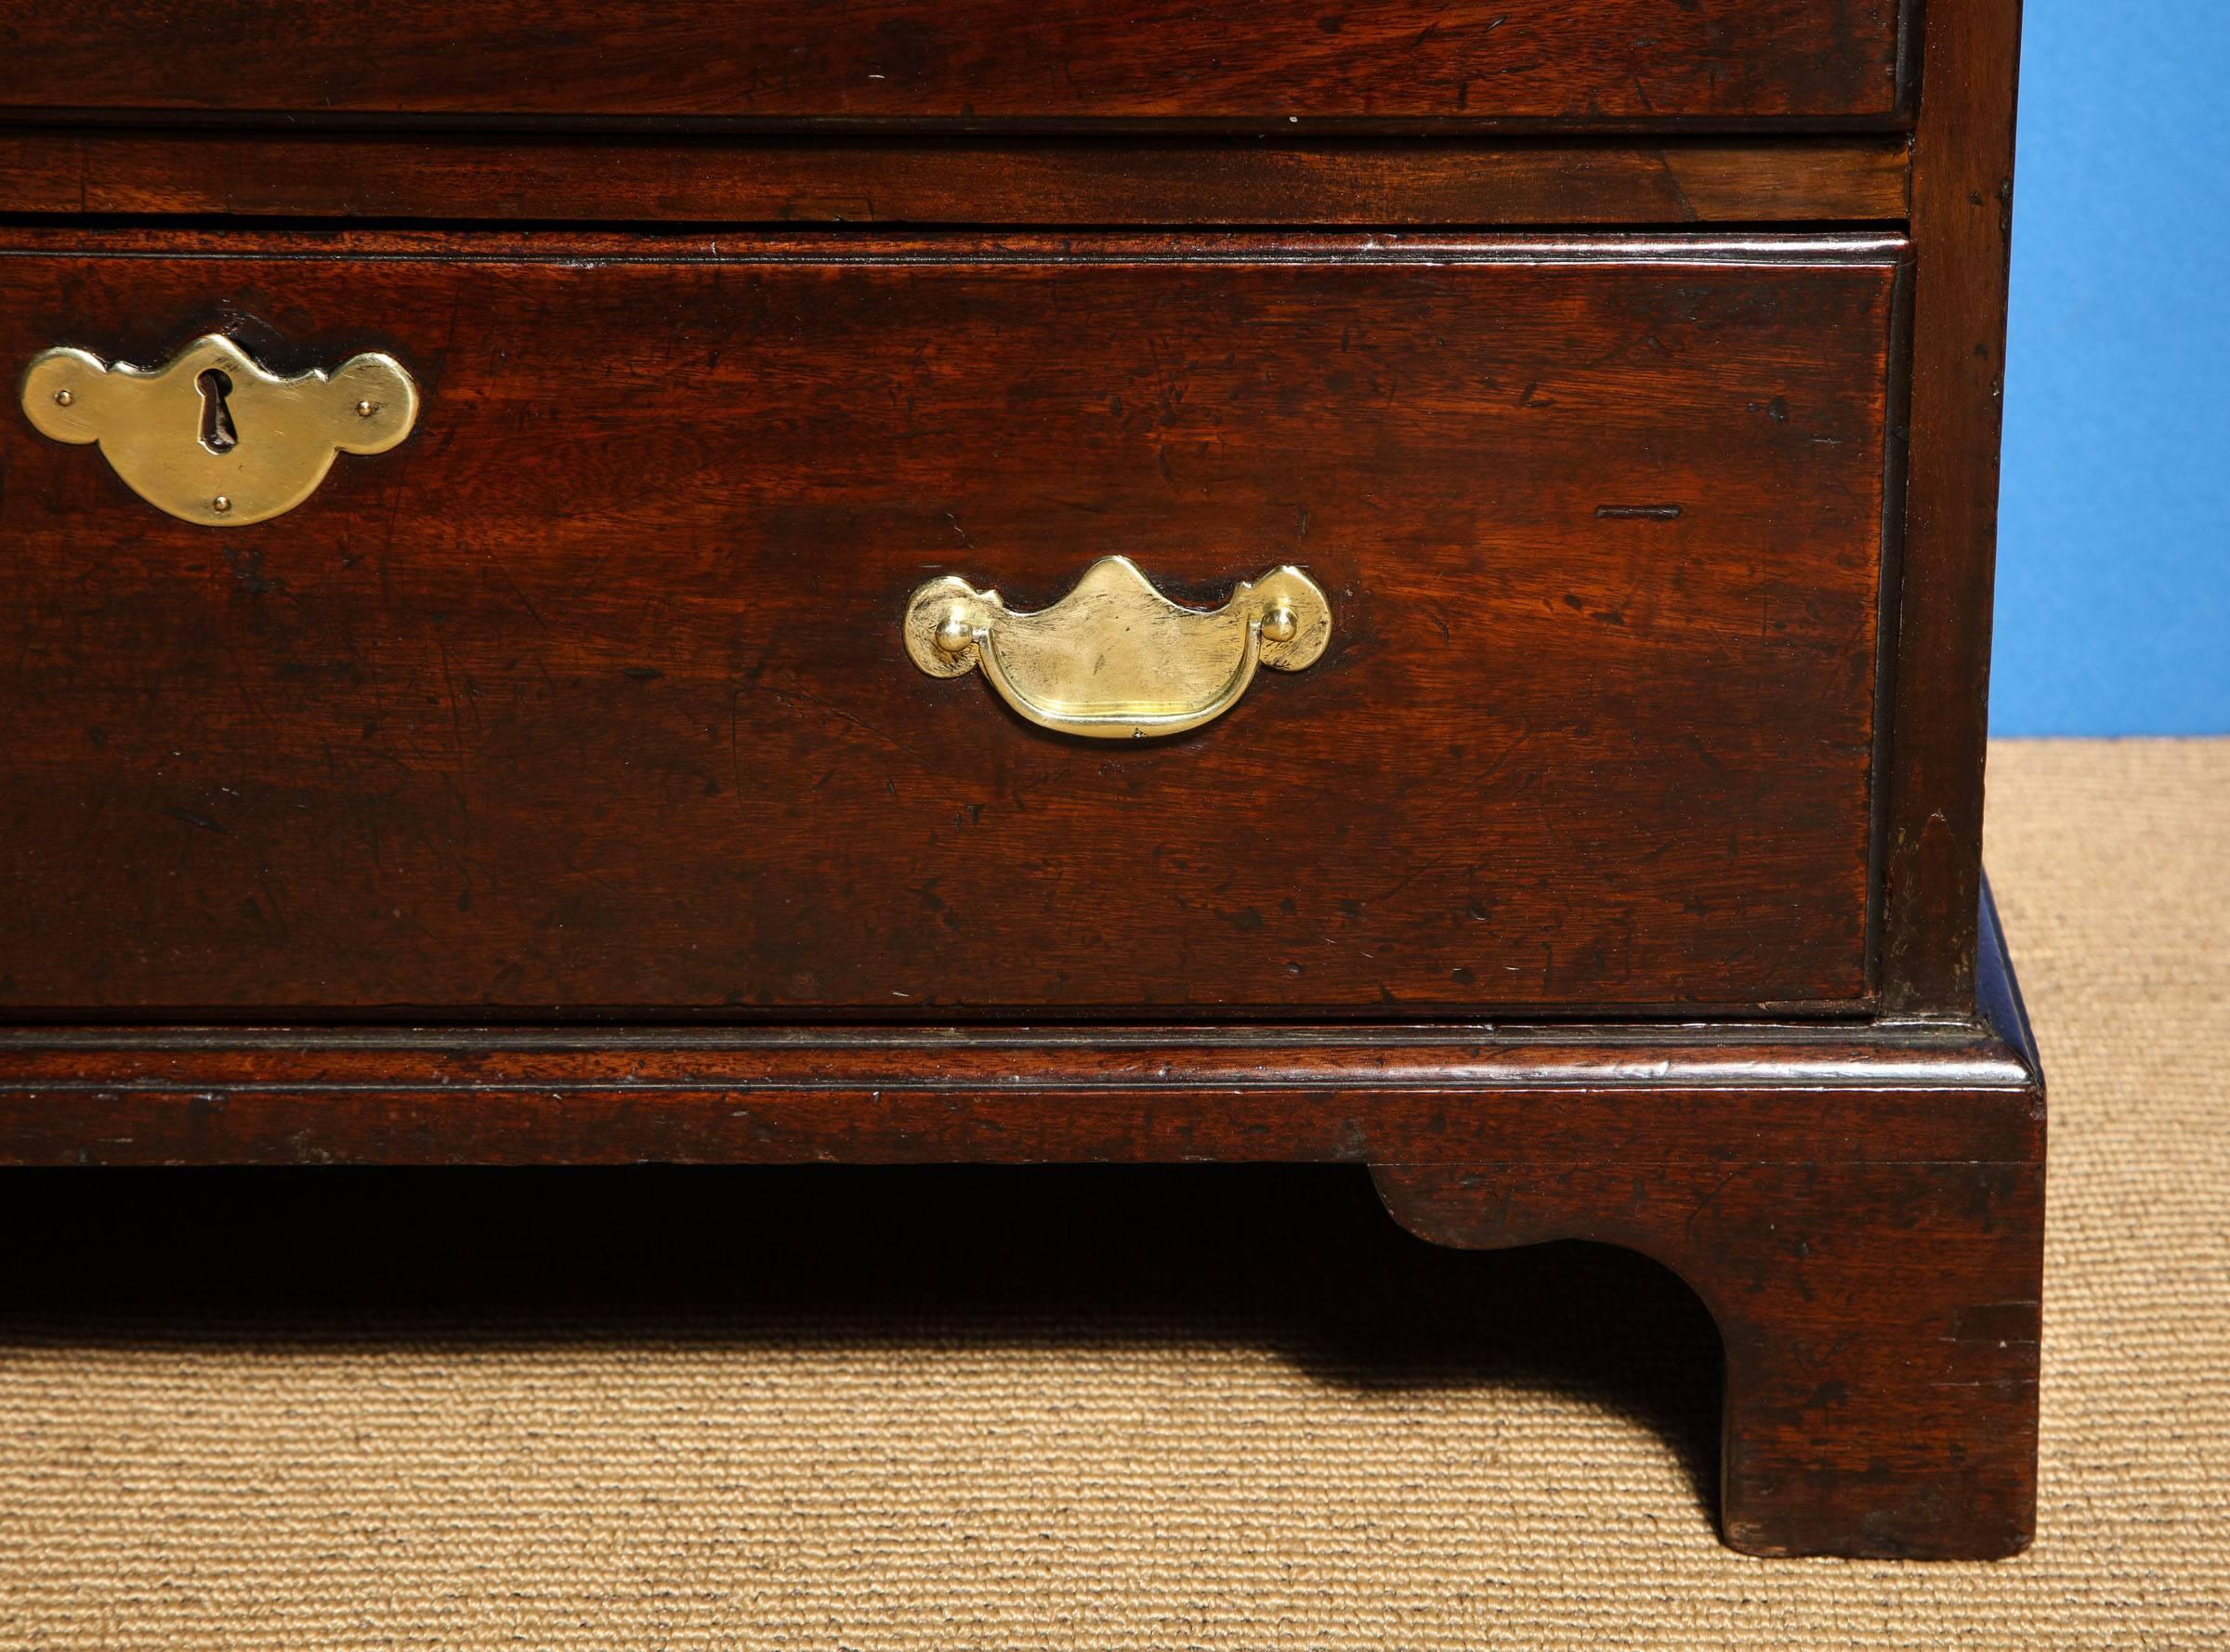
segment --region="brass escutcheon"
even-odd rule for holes
[[[198,338],[159,369],[108,362],[83,349],[60,346],[42,352],[25,368],[20,387],[22,407],[34,427],[60,442],[97,443],[116,473],[140,497],[178,518],[207,526],[240,527],[269,519],[302,503],[322,481],[337,452],[377,453],[397,446],[414,426],[420,399],[413,380],[397,361],[380,352],[356,355],[329,375],[320,371],[287,379],[269,374],[221,334]]]
[[[1094,563],[1069,595],[1048,609],[1018,613],[1007,610],[999,595],[948,575],[915,590],[903,621],[906,648],[914,663],[934,677],[959,676],[979,666],[995,690],[1019,715],[1053,730],[1092,738],[1137,739],[1180,734],[1223,715],[1246,693],[1259,665],[1296,672],[1317,662],[1328,644],[1332,616],[1324,592],[1298,568],[1287,565],[1237,584],[1225,606],[1211,611],[1182,607],[1161,595],[1130,559],[1115,555]]]

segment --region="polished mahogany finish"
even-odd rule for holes
[[[1893,222],[1908,215],[1910,142],[1903,137],[1521,140],[1364,138],[1275,142],[1256,138],[927,138],[433,134],[398,131],[0,128],[0,211],[58,215],[222,215],[250,218],[551,220],[582,222],[1136,225],[1564,226]]]
[[[1965,1014],[1974,1003],[1983,791],[2012,216],[2014,96],[2020,0],[1958,0],[1931,7],[1927,56],[1930,96],[1917,136],[1912,222],[1920,248],[1911,363],[1909,469],[1896,588],[1898,601],[1896,684],[1884,779],[1882,978],[1885,1008],[1902,1015]]]
[[[92,7],[0,2],[0,110],[547,117],[686,117],[755,122],[1089,127],[1140,121],[1187,125],[1262,123],[1888,121],[1901,114],[1902,0],[848,0],[841,7],[781,0],[393,0],[362,7],[311,0],[232,0],[220,7],[183,7],[168,0],[107,0]]]
[[[147,243],[127,258],[81,236],[0,259],[0,356],[59,336],[109,359],[162,360],[178,339],[255,317],[307,361],[381,347],[416,369],[425,406],[409,444],[339,470],[288,517],[223,535],[152,513],[85,452],[7,426],[11,554],[0,566],[0,654],[22,662],[0,780],[0,865],[21,895],[0,944],[0,987],[16,1006],[65,1012],[412,1009],[862,1010],[1769,1005],[1863,1001],[1889,368],[1903,247],[1894,240],[1565,241],[924,239],[608,244],[551,238]],[[1193,735],[1103,751],[1028,726],[980,687],[926,679],[893,644],[910,593],[930,574],[956,572],[1039,608],[1113,552],[1203,605],[1269,564],[1302,562],[1332,597],[1331,653]],[[130,534],[90,551],[95,520]]]
[[[391,453],[347,460],[293,513],[249,529],[188,527],[7,409],[0,474],[0,1161],[40,1164],[1328,1160],[1365,1164],[1403,1226],[1456,1247],[1591,1238],[1659,1257],[1709,1305],[1727,1353],[1722,1529],[1751,1554],[1997,1557],[2034,1527],[2044,1090],[1984,889],[1979,848],[2019,0],[1501,0],[1491,7],[729,3],[41,7],[0,0],[0,354],[16,365],[58,344],[149,364],[214,330],[285,373],[389,349],[421,380],[421,426]],[[1305,563],[1333,606],[1331,649],[1186,737],[1126,743],[1061,738],[908,661],[898,623],[910,591],[948,571],[1036,608],[1114,553],[1200,606],[1281,562]]]

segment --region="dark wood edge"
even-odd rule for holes
[[[1216,1029],[1191,1038],[1161,1028],[877,1032],[843,1029],[547,1030],[516,1028],[345,1029],[278,1028],[15,1029],[0,1034],[0,1083],[92,1092],[125,1084],[168,1092],[203,1087],[332,1094],[448,1088],[455,1084],[623,1090],[821,1091],[861,1088],[931,1091],[1067,1092],[1113,1089],[1445,1090],[1476,1086],[1604,1086],[1687,1091],[1788,1083],[1819,1091],[1878,1087],[2020,1089],[2034,1082],[2031,1067],[2014,1051],[1982,1030],[1922,1029],[1813,1037],[1804,1028],[1668,1030],[1622,1027],[1533,1035],[1481,1029],[1466,1037],[1411,1028]]]
[[[1323,1160],[1412,1163],[1597,1155],[1644,1145],[1660,1158],[2041,1161],[2042,1085],[1993,927],[1990,1022],[1839,1029],[1799,1027],[1200,1029],[19,1029],[0,1034],[0,1163],[1039,1161]]]
[[[1892,752],[1897,664],[1896,639],[1903,562],[1905,504],[1909,461],[1910,348],[1914,290],[1910,249],[1897,274],[1891,309],[1883,424],[1883,480],[1872,702],[1873,728],[1869,781],[1869,863],[1864,947],[1867,992],[1874,1009],[1881,1007]]]
[[[0,212],[61,215],[151,215],[331,219],[727,223],[1343,224],[1648,224],[1887,221],[1906,216],[1909,145],[1903,138],[1426,140],[1082,139],[725,138],[216,130],[0,129]]]
[[[1087,242],[1069,232],[992,229],[844,230],[796,229],[739,236],[713,230],[338,229],[220,229],[19,223],[0,226],[0,256],[83,256],[231,260],[337,259],[564,264],[846,264],[868,262],[1155,263],[1580,263],[1599,262],[1797,267],[1895,266],[1909,255],[1909,242],[1896,229],[1818,231],[1774,230],[1671,233],[1640,231],[1368,232],[1291,229],[1095,232]]]
[[[1924,48],[1926,7],[1923,0],[1899,0],[1895,106],[1909,127],[1917,110]]]
[[[371,132],[413,135],[483,134],[609,138],[636,137],[821,139],[844,138],[895,138],[926,141],[993,137],[1017,139],[1082,138],[1102,141],[1151,138],[1410,138],[1444,139],[1477,137],[1534,138],[1722,137],[1748,138],[1908,134],[1914,124],[1910,73],[1903,72],[1887,108],[1844,114],[1602,116],[1321,116],[1284,112],[1219,117],[758,117],[709,115],[573,114],[315,109],[194,109],[134,106],[0,105],[0,127],[147,127],[169,131]]]
[[[0,1165],[833,1163],[1246,1162],[1463,1163],[1634,1156],[1682,1162],[2041,1162],[2041,1121],[2029,1089],[1902,1084],[1886,1075],[1869,1088],[1809,1089],[1783,1076],[1743,1088],[1697,1089],[1617,1083],[1395,1088],[1276,1087],[1236,1076],[1224,1085],[1038,1087],[651,1088],[450,1083],[338,1092],[301,1084],[263,1087],[204,1074],[203,1082],[53,1088],[21,1077],[0,1078]]]
[[[2043,1068],[1993,894],[1986,876],[1982,884],[1978,926],[1977,1018],[1992,1039],[2029,1071],[2031,1082],[2042,1093]]]
[[[1998,492],[2020,0],[1961,0],[1929,7],[1912,183],[1915,299],[1906,500],[1889,753],[1881,963],[1882,1005],[1888,1014],[1961,1016],[1975,1006],[1984,765]]]

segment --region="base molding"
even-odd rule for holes
[[[1985,911],[1981,1011],[1973,1021],[1931,1024],[1133,1029],[16,1029],[0,1033],[0,1164],[1341,1161],[1367,1164],[1395,1220],[1429,1241],[1475,1250],[1581,1238],[1640,1250],[1684,1277],[1717,1319],[1727,1360],[1721,1521],[1727,1542],[1750,1554],[1984,1558],[2017,1553],[2033,1531],[2045,1156],[2043,1082],[1999,936]]]

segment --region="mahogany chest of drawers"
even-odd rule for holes
[[[19,390],[0,442],[0,1158],[21,1163],[1318,1160],[1367,1163],[1397,1221],[1456,1246],[1593,1237],[1659,1256],[1704,1297],[1726,1344],[1725,1535],[1755,1554],[2003,1555],[2031,1530],[2043,1162],[2042,1084],[1981,886],[1979,836],[2017,0],[1498,0],[1495,5],[704,0],[43,7],[0,1],[0,348]]]

